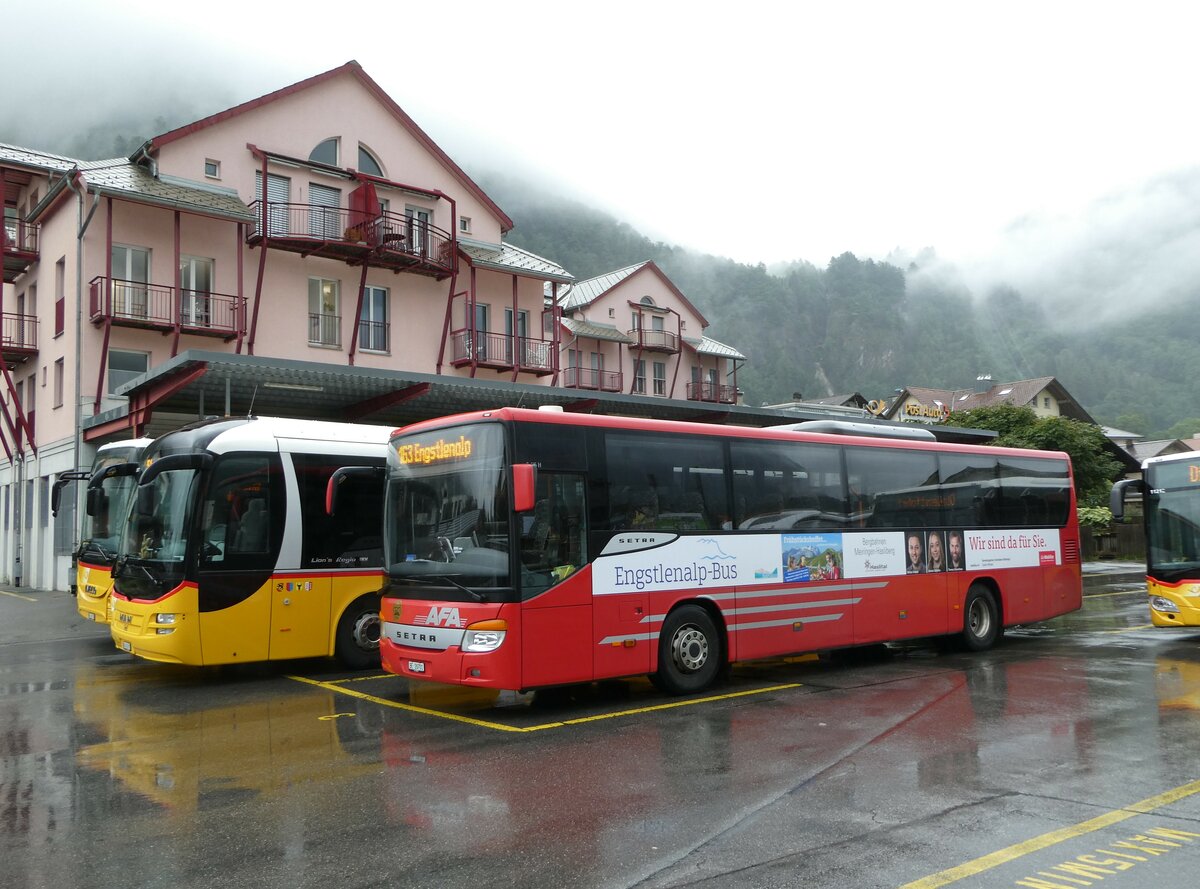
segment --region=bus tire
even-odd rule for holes
[[[660,631],[658,670],[651,678],[658,688],[667,693],[677,695],[696,693],[708,687],[717,677],[723,662],[720,636],[713,620],[705,609],[696,605],[684,605],[669,613]]]
[[[335,656],[347,668],[357,670],[380,666],[379,644],[381,625],[379,611],[380,607],[379,598],[372,596],[363,596],[351,603],[344,611],[339,621],[335,638]]]
[[[993,593],[983,584],[973,583],[968,590],[964,606],[964,622],[961,638],[963,646],[969,651],[983,651],[991,648],[999,637],[1001,629],[999,611]]]

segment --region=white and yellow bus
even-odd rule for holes
[[[109,595],[112,586],[111,571],[117,548],[117,537],[136,483],[130,472],[122,471],[127,467],[135,469],[140,466],[140,457],[153,439],[142,438],[108,443],[99,446],[90,470],[65,472],[59,475],[53,494],[53,511],[57,516],[63,487],[71,481],[88,481],[87,506],[80,525],[80,543],[72,554],[72,593],[76,596],[78,613],[84,620],[107,624]]]
[[[146,449],[113,571],[111,629],[116,648],[150,660],[195,665],[224,664],[335,655],[348,667],[359,669],[378,664],[383,468],[390,427],[269,418],[207,420],[164,435]],[[333,471],[346,466],[378,468],[379,472],[346,476],[337,494],[342,507],[331,517],[324,507]]]

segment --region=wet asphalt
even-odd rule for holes
[[[232,668],[175,668],[138,661],[113,649],[105,628],[80,622],[67,594],[4,588],[0,593],[0,886],[7,887],[524,887],[994,887],[1195,887],[1200,860],[1200,631],[1154,630],[1149,623],[1138,565],[1089,564],[1083,610],[1048,623],[1011,630],[993,651],[970,656],[921,641],[826,659],[808,657],[745,665],[701,698],[668,699],[639,679],[546,694],[475,696],[452,689],[417,687],[376,671],[345,673],[329,660]]]

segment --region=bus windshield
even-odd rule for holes
[[[1200,480],[1193,461],[1158,463],[1147,468],[1147,489],[1145,504],[1148,535],[1148,572],[1156,579],[1168,583],[1195,577],[1200,570]]]
[[[510,587],[508,486],[506,482],[504,432],[500,424],[482,424],[441,431],[436,437],[419,434],[396,437],[389,452],[389,471],[385,509],[385,559],[391,579],[418,584],[464,588],[477,598],[477,588]]]
[[[180,469],[161,472],[137,492],[127,518],[121,543],[120,557],[126,564],[119,569],[120,591],[132,598],[155,598],[176,586],[183,580],[189,530],[200,473],[195,469]]]
[[[130,498],[136,487],[136,477],[131,474],[106,478],[101,482],[100,495],[95,499],[96,507],[94,515],[84,511],[81,542],[79,552],[81,559],[110,565],[116,555],[122,523],[125,518]]]

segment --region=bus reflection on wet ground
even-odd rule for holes
[[[343,672],[326,660],[237,668],[179,669],[109,654],[108,639],[82,631],[69,645],[12,641],[0,630],[0,851],[13,886],[304,886],[335,881],[342,885],[461,886],[484,882],[527,886],[834,885],[900,886],[1123,807],[1199,777],[1192,764],[1200,704],[1200,637],[1145,630],[1144,590],[1127,583],[1124,589],[1090,589],[1083,611],[1036,627],[1015,629],[992,652],[969,656],[915,643],[826,658],[783,659],[739,666],[707,695],[682,699],[664,697],[643,680],[618,681],[542,694],[485,693],[406,683],[398,677]],[[1167,827],[1200,833],[1200,797],[1188,795],[1135,820],[1039,849],[974,874],[960,885],[1007,886],[1138,834]],[[1161,886],[1190,885],[1200,850],[1179,837],[1152,861],[1134,862],[1124,885],[1135,886],[1150,867]],[[0,602],[6,614],[56,608],[71,616],[61,598],[56,602]]]

